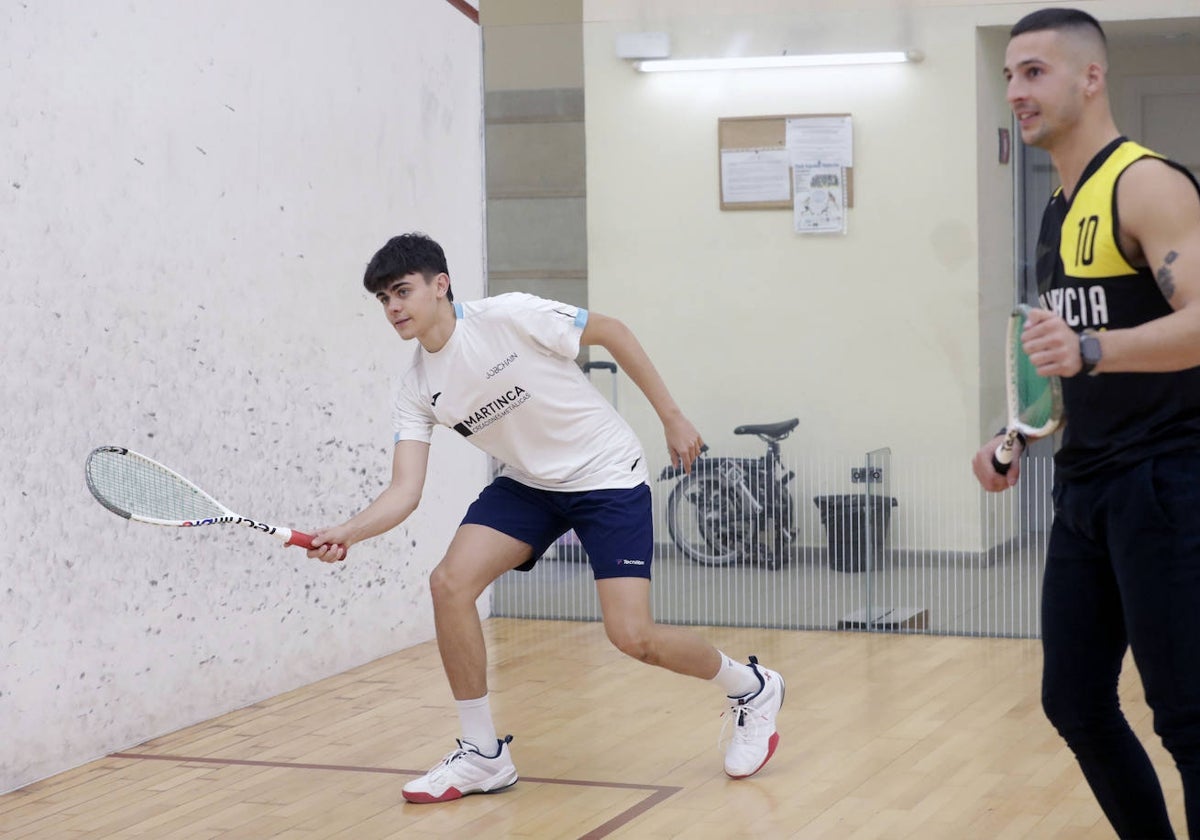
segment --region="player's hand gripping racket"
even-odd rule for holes
[[[234,513],[191,482],[156,461],[122,447],[104,446],[91,451],[86,461],[86,478],[89,489],[98,502],[117,515],[139,522],[166,526],[189,527],[216,524],[231,524],[242,525],[279,538],[286,544],[312,549],[312,535],[250,519]]]
[[[1008,322],[1006,356],[1006,389],[1008,420],[1004,439],[993,455],[992,465],[998,474],[1006,474],[1011,466],[1018,435],[1036,438],[1052,434],[1063,419],[1063,408],[1060,381],[1058,377],[1040,376],[1022,346],[1022,333],[1031,310],[1029,306],[1021,304],[1013,312]]]

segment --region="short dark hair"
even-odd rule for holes
[[[437,242],[425,234],[414,232],[393,237],[373,256],[364,273],[363,285],[372,295],[386,288],[395,280],[413,273],[421,273],[428,282],[439,273],[449,274],[443,249]],[[448,287],[446,299],[453,301],[453,291]]]
[[[1010,39],[1026,33],[1047,30],[1081,31],[1090,29],[1099,36],[1101,43],[1107,46],[1107,39],[1100,24],[1092,15],[1080,10],[1064,8],[1047,8],[1030,13],[1018,21],[1010,31]]]

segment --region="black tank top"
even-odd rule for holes
[[[1131,163],[1147,157],[1158,158],[1187,175],[1200,194],[1200,185],[1184,167],[1121,137],[1099,152],[1086,168],[1074,196],[1069,202],[1059,188],[1052,196],[1044,214],[1037,249],[1037,278],[1042,305],[1060,315],[1075,331],[1130,328],[1173,312],[1160,290],[1149,267],[1133,267],[1120,249],[1116,189],[1120,176]],[[1096,376],[1078,375],[1061,381],[1067,421],[1055,460],[1058,476],[1067,479],[1089,478],[1128,467],[1152,455],[1183,450],[1200,450],[1200,371],[1200,367],[1172,373],[1102,373]]]

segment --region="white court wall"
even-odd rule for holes
[[[486,460],[451,433],[438,435],[422,508],[395,532],[355,547],[347,563],[329,567],[241,528],[177,530],[127,524],[92,501],[82,476],[85,457],[96,444],[124,444],[173,465],[240,513],[301,528],[338,522],[371,500],[390,477],[390,383],[411,357],[361,286],[362,269],[374,251],[395,233],[423,229],[446,246],[457,296],[483,293],[480,28],[450,4],[415,0],[175,3],[51,2],[8,4],[0,16],[0,311],[4,442],[0,504],[9,550],[0,567],[0,792],[315,680],[434,636],[425,578],[487,474]]]
[[[1013,282],[1012,175],[997,159],[997,129],[1010,125],[1000,77],[1004,40],[991,27],[1008,27],[1035,7],[1025,3],[864,0],[723,0],[699,6],[684,0],[584,0],[585,91],[587,100],[589,299],[592,309],[622,316],[641,338],[678,400],[716,452],[757,454],[757,440],[732,436],[734,425],[800,417],[799,433],[783,445],[793,456],[850,455],[889,446],[897,461],[934,469],[922,498],[899,500],[913,519],[933,516],[979,494],[968,463],[983,438],[1004,422],[999,349]],[[717,121],[719,117],[851,113],[854,126],[854,202],[845,236],[797,236],[789,211],[720,211],[719,204]],[[616,36],[631,31],[668,31],[674,57],[719,56],[916,48],[926,54],[922,63],[884,66],[641,75],[614,54]],[[1102,20],[1195,16],[1195,0],[1105,0],[1079,4]],[[660,424],[645,402],[622,395],[622,408],[647,446],[653,472],[666,461]],[[986,529],[983,515],[946,520],[944,544],[917,548],[981,550]],[[830,483],[829,493],[858,492],[847,475]],[[906,546],[902,522],[892,544]]]

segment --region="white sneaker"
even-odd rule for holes
[[[408,802],[424,804],[451,801],[473,793],[490,793],[516,784],[518,777],[508,746],[513,737],[509,735],[496,741],[500,751],[493,757],[484,756],[472,743],[458,740],[458,748],[449,753],[425,775],[406,784],[402,790],[402,795]]]
[[[780,674],[759,665],[756,656],[749,656],[749,664],[761,683],[758,692],[738,698],[731,698],[730,714],[734,727],[734,734],[727,748],[724,765],[726,774],[735,779],[745,778],[754,774],[764,766],[774,753],[779,741],[779,735],[776,729],[776,716],[784,700],[785,684]]]

